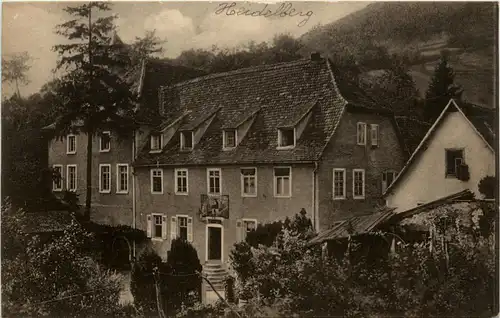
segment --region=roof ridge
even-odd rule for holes
[[[429,123],[416,118],[410,117],[412,116],[398,115],[394,115],[396,119],[397,118],[406,118],[419,123],[427,125],[432,125],[432,123]]]
[[[213,73],[198,77],[171,85],[168,87],[178,87],[197,82],[212,79],[229,76],[251,73],[259,71],[272,70],[284,68],[303,64],[310,63],[311,59],[303,58],[293,61],[276,63],[253,66],[232,70],[230,71]]]

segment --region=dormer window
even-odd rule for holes
[[[293,148],[295,145],[295,129],[293,128],[280,128],[278,131],[278,147],[281,148]]]
[[[191,131],[183,131],[185,132],[181,132],[180,137],[181,150],[192,150],[193,146],[193,132]]]
[[[225,130],[223,133],[223,147],[224,149],[228,149],[235,148],[236,147],[237,135],[236,130]]]
[[[160,134],[152,134],[151,137],[151,147],[150,145],[151,152],[161,152],[162,148],[162,135]]]

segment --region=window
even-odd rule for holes
[[[221,193],[221,173],[220,169],[209,169],[207,170],[208,180],[208,194],[210,194],[217,195]]]
[[[458,177],[459,168],[462,163],[464,163],[463,149],[446,149],[446,176]]]
[[[291,197],[291,167],[278,167],[274,169],[274,193],[275,197]]]
[[[357,124],[357,144],[360,145],[366,145],[366,124],[367,123],[359,122]]]
[[[188,193],[188,170],[186,169],[176,169],[175,172],[175,193],[181,195],[187,195]]]
[[[99,192],[102,193],[110,193],[111,189],[110,183],[111,179],[111,168],[110,164],[100,164],[99,167],[100,174],[99,175]]]
[[[257,177],[256,168],[243,168],[240,170],[241,174],[241,178],[242,196],[247,197],[255,197],[257,194],[257,184],[256,179]]]
[[[71,134],[67,136],[67,154],[75,154],[76,152],[76,135]]]
[[[246,238],[249,232],[256,230],[257,226],[257,220],[255,219],[241,219],[243,220],[238,220],[236,221],[237,233],[237,240],[240,241],[244,241]]]
[[[150,144],[151,142],[150,148],[151,152],[161,152],[162,148],[162,135],[160,134],[152,134]]]
[[[227,130],[223,132],[223,148],[228,149],[236,147],[236,130]]]
[[[128,164],[117,164],[117,193],[128,193]]]
[[[185,131],[187,132],[181,132],[180,137],[181,135],[181,150],[191,150],[193,147],[193,132],[189,131]]]
[[[365,173],[364,169],[353,169],[353,198],[356,199],[364,199],[365,195]]]
[[[193,240],[193,218],[189,216],[184,215],[171,216],[171,239],[180,238],[185,241],[192,242]]]
[[[111,139],[109,130],[104,132],[102,132],[100,136],[100,152],[109,152],[110,150],[110,139]]]
[[[184,216],[177,216],[178,230],[178,237],[182,239],[183,240],[187,241],[188,237],[188,217]]]
[[[295,145],[295,132],[294,128],[282,128],[278,130],[278,147],[287,148],[293,148]]]
[[[62,191],[63,185],[63,166],[61,165],[53,165],[53,191]]]
[[[396,174],[394,171],[387,171],[382,173],[382,193],[384,193],[390,185],[391,185],[395,178]]]
[[[163,192],[163,170],[161,169],[152,169],[151,172],[151,192],[155,194],[162,194]]]
[[[346,180],[345,176],[346,174],[346,170],[344,169],[334,169],[333,172],[333,199],[345,199],[346,195],[345,184],[346,186]]]
[[[67,168],[67,183],[66,187],[68,191],[76,191],[77,187],[77,166],[75,165],[68,165]]]
[[[377,124],[372,124],[370,125],[371,137],[371,146],[376,147],[378,146],[379,134],[379,125]]]

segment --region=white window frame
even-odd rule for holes
[[[274,193],[274,197],[279,198],[291,198],[292,196],[292,167],[290,166],[277,166],[273,167],[273,183]],[[290,172],[289,179],[289,195],[278,195],[277,192],[277,178],[275,174],[276,170],[282,168],[288,168]]]
[[[150,153],[159,153],[162,151],[163,147],[163,134],[159,133],[161,134],[151,134],[150,137]],[[154,137],[158,137],[159,141],[159,149],[153,149],[153,138],[156,138]]]
[[[189,193],[189,173],[188,169],[184,168],[179,168],[174,170],[174,175],[175,193],[177,195],[188,195]],[[186,177],[185,175],[186,181],[186,192],[179,192],[178,189],[178,181],[179,175],[178,177],[178,172],[186,172]]]
[[[66,137],[66,154],[76,154],[77,146],[77,139],[75,134],[68,134]],[[70,149],[70,138],[74,138],[74,149],[72,152]]]
[[[174,217],[176,217],[176,238],[180,238],[180,223],[179,218],[185,218],[186,220],[186,241],[190,243],[189,238],[189,215],[182,214],[178,214]]]
[[[352,189],[353,199],[365,199],[365,186],[366,182],[365,169],[353,169],[352,178],[353,176],[352,183]],[[356,181],[355,176],[356,172],[361,172],[363,177],[362,187],[363,191],[363,195],[359,196],[360,195],[356,196],[355,193],[355,187]]]
[[[165,215],[160,213],[152,213],[151,216],[151,240],[157,241],[161,241],[165,240],[163,237],[163,233],[164,229],[163,228],[167,226],[168,225],[164,224],[164,220],[163,219]],[[162,228],[161,232],[159,237],[154,235],[156,234],[156,229],[155,216],[159,216],[161,218],[162,222]],[[168,221],[168,218],[165,219]]]
[[[366,145],[367,135],[366,137],[367,130],[367,126],[365,122],[357,122],[357,126],[356,141],[357,145]],[[364,137],[362,141],[360,141],[360,132],[362,132]]]
[[[238,131],[235,129],[229,129],[227,130],[223,130],[223,134],[222,132],[223,138],[223,150],[231,150],[235,148],[238,144]],[[229,131],[234,131],[234,133],[235,139],[234,137],[235,145],[233,146],[227,146],[226,143],[226,133],[231,132]]]
[[[119,194],[128,194],[129,190],[129,164],[119,163],[116,166],[116,193]],[[125,190],[120,190],[121,184],[121,173],[120,168],[122,167],[126,167],[126,183],[127,189]]]
[[[69,164],[67,165],[66,178],[66,187],[67,191],[69,191],[76,192],[78,187],[77,184],[78,177],[77,170],[77,165],[75,164]],[[74,167],[75,169],[74,179],[75,187],[76,188],[72,189],[70,187],[71,180],[70,182],[70,176],[69,171],[71,167]]]
[[[109,152],[111,148],[111,132],[109,131],[103,131],[99,137],[99,151],[102,152]],[[103,144],[102,143],[103,140],[102,135],[108,135],[109,141],[109,145],[108,143],[109,148],[105,149],[102,148]]]
[[[379,125],[377,124],[370,124],[370,143],[372,147],[378,147],[379,145]],[[375,135],[375,139],[374,137]]]
[[[163,169],[161,168],[154,168],[150,170],[150,189],[152,194],[163,194],[164,187],[163,182]],[[158,171],[160,172],[161,184],[161,191],[154,191],[154,186],[153,188],[154,182],[153,183],[154,177],[154,172],[156,172]]]
[[[183,151],[191,151],[194,147],[194,132],[192,131],[181,131],[180,134],[180,150]],[[185,146],[185,139],[184,134],[187,133],[191,133],[191,147],[187,148]]]
[[[344,168],[334,168],[332,174],[333,181],[332,186],[332,196],[333,200],[342,200],[346,199],[346,169]],[[343,195],[341,196],[336,196],[335,193],[335,173],[337,172],[342,172],[343,176]]]
[[[212,196],[218,196],[222,194],[222,176],[221,169],[219,168],[207,168],[207,195]],[[219,193],[214,193],[210,192],[210,172],[213,171],[218,171],[219,173]]]
[[[290,130],[290,128],[278,128],[278,145],[277,149],[291,149],[295,148],[296,144],[296,138],[297,134],[295,126],[293,129],[293,145],[283,146],[281,146],[282,138],[282,131],[283,129]]]
[[[240,168],[241,187],[241,196],[244,197],[257,197],[257,190],[258,192],[257,185],[257,179],[258,181],[257,172],[257,168],[255,167],[242,167]],[[248,176],[243,175],[241,172],[241,170],[245,170],[243,169],[254,169],[255,171],[254,177],[255,181],[254,180],[255,188],[255,193],[253,194],[249,194],[244,192],[244,179],[248,177]]]
[[[112,176],[111,169],[111,164],[99,164],[99,193],[111,193],[111,174]],[[108,186],[109,184],[109,189],[103,189],[103,177],[102,168],[103,168],[105,167],[109,168],[109,181]]]
[[[53,167],[53,169],[58,168],[60,168],[60,188],[56,188],[55,180],[53,180],[53,188],[52,190],[56,192],[59,192],[63,190],[63,183],[64,181],[63,176],[64,172],[63,169],[63,165],[61,164],[55,164],[51,167]]]

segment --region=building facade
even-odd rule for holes
[[[201,262],[208,264],[223,264],[227,262],[231,247],[259,224],[294,216],[303,208],[313,222],[316,231],[326,229],[336,221],[356,215],[370,214],[383,203],[382,196],[386,180],[396,175],[406,160],[403,142],[392,114],[365,99],[360,95],[352,96],[350,88],[345,95],[342,90],[345,86],[328,60],[312,54],[311,59],[251,68],[201,77],[160,89],[160,110],[166,120],[149,135],[149,144],[140,150],[134,165],[137,189],[137,226],[147,232],[156,251],[163,257],[167,256],[172,238],[181,237],[191,242],[196,248]]]
[[[429,130],[392,185],[388,189],[385,195],[388,206],[394,208],[397,213],[409,210],[418,206],[456,193],[465,190],[470,190],[478,198],[483,198],[477,187],[481,179],[487,176],[496,176],[495,165],[495,155],[493,143],[496,137],[493,130],[495,117],[493,110],[488,110],[472,105],[451,100]]]

